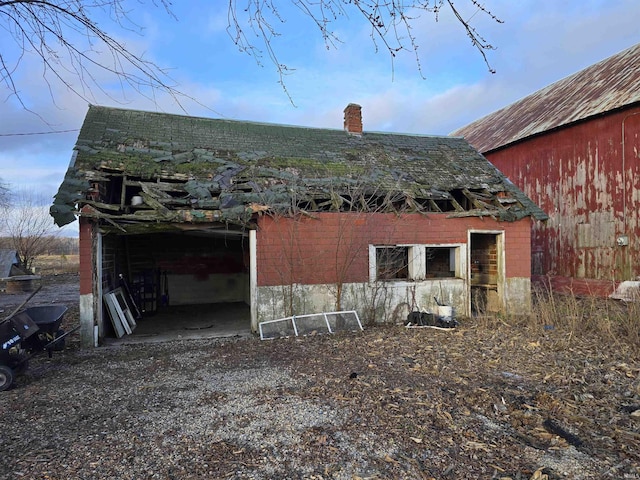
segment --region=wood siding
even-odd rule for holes
[[[640,252],[638,212],[640,208],[640,106],[609,114],[541,135],[486,154],[487,158],[520,188],[550,216],[548,222],[535,222],[532,234],[532,269],[534,275],[563,278],[559,283],[570,284],[579,289],[587,290],[610,289],[616,281],[633,279],[640,274],[640,265],[636,260]],[[628,237],[629,245],[618,245],[617,241],[622,236]]]

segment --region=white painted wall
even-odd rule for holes
[[[82,348],[87,348],[94,347],[94,310],[94,294],[85,294],[80,296],[79,306],[80,322],[81,326],[80,331],[80,340]]]
[[[356,310],[363,323],[404,322],[408,313],[414,310],[436,312],[435,296],[442,303],[452,306],[458,315],[467,316],[468,304],[466,282],[462,279],[450,278],[443,279],[408,282],[392,282],[352,283],[344,285],[341,306],[341,310]],[[311,285],[296,285],[257,287],[256,323],[297,314],[303,314],[336,310],[336,288],[334,284]],[[289,307],[293,303],[293,312]]]

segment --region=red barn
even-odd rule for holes
[[[549,221],[535,223],[532,232],[532,272],[536,278],[549,280],[555,287],[583,294],[608,295],[619,281],[636,279],[640,274],[640,226],[639,222],[640,200],[640,43],[559,81],[452,133],[457,136],[462,136],[481,152],[549,215]]]
[[[214,325],[230,303],[254,332],[262,322],[280,317],[345,309],[357,311],[365,322],[398,321],[414,310],[435,310],[435,296],[463,316],[486,312],[527,313],[530,303],[530,235],[532,219],[544,220],[545,214],[463,139],[438,136],[405,135],[362,131],[361,107],[352,104],[346,108],[344,129],[320,129],[192,117],[91,106],[78,137],[72,161],[50,211],[60,226],[80,217],[80,301],[83,344],[90,345],[123,333],[108,317],[134,307],[153,324],[161,316],[171,316],[171,327],[184,326],[190,317],[207,316]],[[132,305],[120,302],[117,290],[131,291]]]

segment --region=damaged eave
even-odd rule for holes
[[[254,213],[265,211],[268,207],[256,204],[243,207],[239,207],[236,211],[224,212],[220,210],[188,210],[182,209],[159,212],[156,210],[140,210],[133,213],[126,213],[114,214],[101,211],[86,203],[78,215],[89,218],[104,220],[110,223],[116,222],[126,230],[125,223],[202,223],[222,222],[242,226],[250,226],[252,223],[252,217]],[[230,215],[232,212],[236,215]]]
[[[443,213],[453,216],[488,216],[508,220],[545,214],[535,210],[530,200],[514,191],[501,196],[500,189],[509,190],[508,180],[463,140],[454,138],[370,133],[356,140],[340,131],[202,119],[179,116],[91,106],[76,145],[74,159],[52,208],[52,214],[59,225],[73,221],[78,214],[126,229],[130,224],[186,223],[218,222],[244,226],[253,224],[257,215],[264,214],[284,216],[309,215],[320,212]]]

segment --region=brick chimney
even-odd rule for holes
[[[362,106],[352,103],[347,105],[344,111],[344,128],[349,134],[356,135],[362,135],[363,131],[362,119],[361,110]]]

